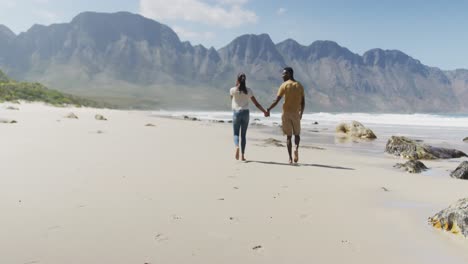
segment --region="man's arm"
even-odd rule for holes
[[[273,103],[272,103],[270,107],[267,108],[267,112],[269,113],[279,102],[281,100],[282,96],[277,96],[277,97]]]
[[[302,96],[301,104],[300,117],[302,120],[303,113],[305,109],[305,98],[306,97]]]

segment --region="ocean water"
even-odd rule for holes
[[[359,113],[308,113],[303,115],[301,137],[305,143],[315,145],[321,145],[326,147],[348,149],[354,151],[359,151],[367,153],[384,153],[386,143],[391,136],[404,136],[423,141],[428,144],[439,147],[456,148],[468,153],[468,143],[463,142],[463,138],[468,137],[468,115],[462,115],[458,114],[454,115],[418,114],[381,114]],[[335,129],[337,125],[343,122],[349,122],[353,120],[356,120],[374,131],[378,138],[372,141],[348,141],[336,136]],[[232,112],[204,112],[192,111],[176,112],[158,111],[152,113],[153,115],[180,118],[184,116],[196,117],[203,121],[221,120],[226,121],[232,120]],[[275,137],[282,138],[281,129],[277,126],[281,123],[281,113],[274,113],[271,117],[265,118],[261,112],[251,112],[251,124],[258,124],[257,129],[261,129]]]

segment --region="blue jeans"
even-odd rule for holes
[[[241,153],[243,154],[245,153],[246,141],[246,134],[249,122],[249,109],[245,110],[233,111],[233,123],[234,139],[234,143],[237,148],[239,145],[239,133],[241,137]]]

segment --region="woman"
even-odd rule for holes
[[[235,156],[236,160],[239,160],[239,133],[241,137],[241,147],[242,161],[245,161],[246,134],[249,121],[249,99],[253,102],[255,106],[265,114],[267,113],[263,107],[259,104],[255,98],[251,89],[246,87],[246,77],[244,73],[240,73],[237,77],[237,81],[236,86],[230,89],[230,93],[232,102],[233,118],[234,144],[236,148],[235,152]]]

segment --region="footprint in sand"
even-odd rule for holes
[[[57,225],[56,226],[52,226],[46,229],[49,231],[56,230],[61,228],[61,226]]]
[[[255,246],[251,249],[253,250],[257,250],[262,249],[262,246],[260,245],[256,245],[258,246]]]
[[[171,216],[172,220],[174,221],[178,221],[182,219],[180,216],[174,214],[174,215]]]
[[[163,242],[169,240],[169,238],[163,234],[161,233],[159,233],[155,235],[155,240],[160,243],[161,242]]]
[[[341,244],[342,244],[347,247],[352,251],[355,252],[359,252],[360,250],[360,246],[348,240],[341,240]]]

